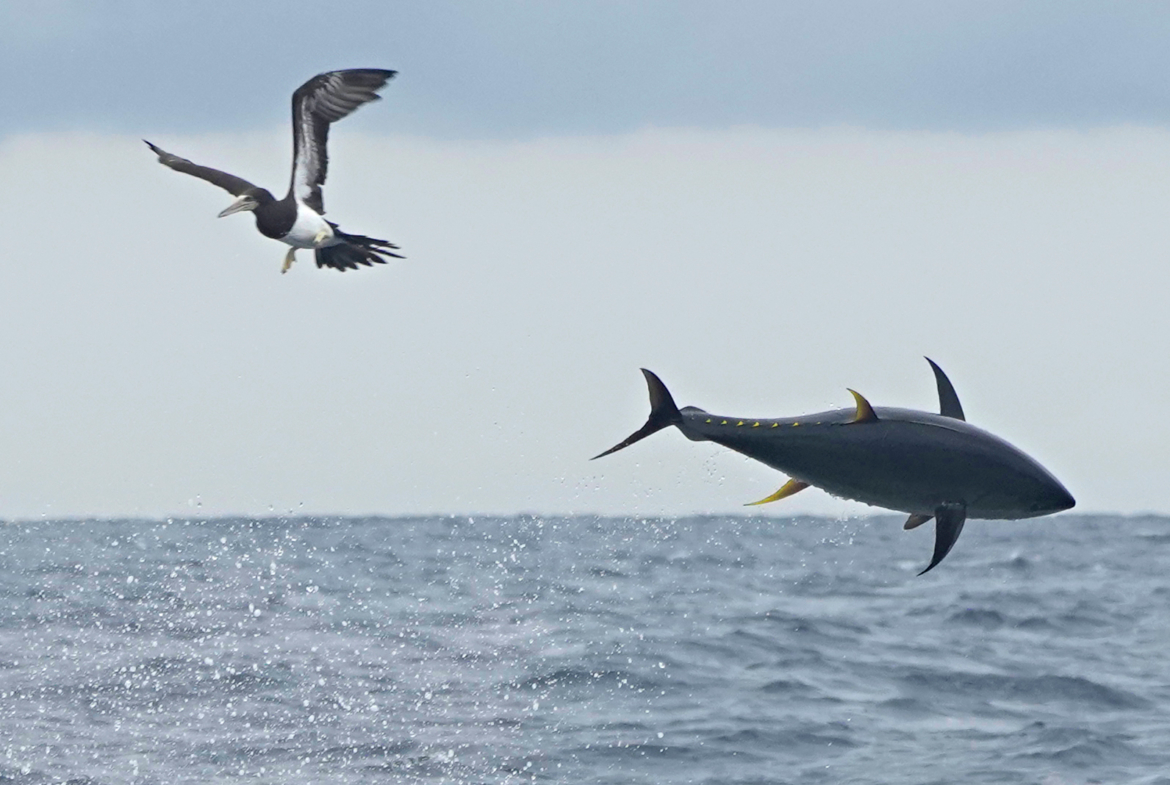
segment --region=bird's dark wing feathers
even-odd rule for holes
[[[342,119],[364,104],[379,99],[377,93],[396,72],[382,69],[351,69],[324,73],[312,78],[295,91],[292,99],[294,142],[294,157],[290,194],[319,213],[324,214],[321,186],[325,183],[328,160],[326,148],[330,123]]]
[[[238,196],[247,190],[255,187],[252,183],[236,176],[208,167],[198,165],[188,160],[165,151],[148,141],[143,140],[158,157],[159,162],[176,171],[184,173],[200,178],[226,190],[233,195]]]

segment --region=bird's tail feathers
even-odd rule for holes
[[[405,257],[392,251],[400,249],[397,245],[383,240],[360,235],[350,234],[340,231],[335,224],[331,224],[334,230],[334,237],[342,242],[329,246],[318,248],[315,253],[318,267],[328,267],[343,271],[376,264],[388,263],[388,257],[401,259]]]

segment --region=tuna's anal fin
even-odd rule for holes
[[[647,422],[637,431],[615,446],[596,456],[592,460],[614,453],[662,429],[683,422],[682,416],[666,386],[654,373],[646,369],[641,369],[647,383],[651,409]]]
[[[793,495],[810,486],[808,483],[795,479],[791,479],[777,491],[771,495],[758,501],[746,504],[745,506],[755,506],[777,501]]]
[[[941,562],[952,549],[962,530],[967,516],[965,503],[946,503],[939,506],[935,511],[936,525],[936,532],[933,556],[929,566],[918,574],[922,575],[928,572]]]
[[[877,416],[869,402],[859,393],[854,390],[850,389],[848,390],[853,396],[856,403],[856,413],[851,423],[874,422],[878,420]]]
[[[964,413],[956,392],[948,377],[934,361],[928,357],[925,358],[932,368],[935,377],[940,403],[940,415],[966,421]]]
[[[910,530],[918,527],[930,521],[935,516],[931,515],[911,514],[904,524],[904,530]]]

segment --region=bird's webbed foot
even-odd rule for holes
[[[296,248],[294,247],[290,248],[284,259],[281,271],[282,274],[286,274],[295,261]]]

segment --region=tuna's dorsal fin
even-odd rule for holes
[[[939,564],[951,550],[958,538],[963,528],[967,515],[965,503],[943,503],[936,510],[936,532],[934,549],[931,562],[919,575],[925,574]]]
[[[773,494],[765,498],[758,501],[746,504],[745,506],[752,506],[765,504],[783,499],[809,487],[808,483],[794,479],[790,479],[786,484]]]
[[[928,362],[932,368],[936,381],[940,403],[940,415],[965,421],[964,412],[953,386],[947,376],[934,361],[927,357]]]
[[[934,515],[911,514],[904,524],[904,530],[910,530],[918,527],[930,521]]]
[[[869,402],[859,393],[852,389],[848,389],[855,399],[856,405],[856,413],[851,423],[871,422],[879,420],[877,416]]]

